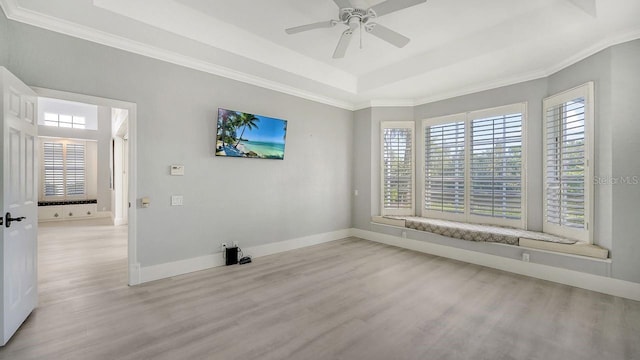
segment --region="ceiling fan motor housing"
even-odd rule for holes
[[[363,24],[365,24],[371,19],[375,18],[376,16],[375,12],[371,9],[367,10],[358,8],[345,8],[341,9],[340,8],[339,19],[346,25],[352,22],[352,19],[357,21]]]

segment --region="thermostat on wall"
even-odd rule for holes
[[[171,165],[170,168],[170,174],[173,176],[183,176],[184,174],[184,165]]]

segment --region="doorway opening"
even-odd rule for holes
[[[139,283],[139,266],[137,260],[135,230],[135,192],[135,151],[136,105],[128,102],[40,88],[33,88],[38,96],[38,125],[40,148],[40,192],[38,200],[39,250],[43,270],[55,270],[62,276],[73,274],[81,276],[76,281],[83,281],[82,273],[90,274],[88,282],[108,281],[110,285],[125,284],[134,285]]]
[[[112,135],[110,147],[111,153],[111,177],[112,181],[111,204],[112,220],[115,226],[128,225],[129,200],[128,193],[128,172],[129,144],[128,139],[129,135],[128,131],[129,111],[125,109],[117,108],[111,108],[111,115]]]

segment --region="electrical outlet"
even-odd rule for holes
[[[239,247],[239,242],[237,241],[233,241],[233,247]]]
[[[528,253],[522,253],[522,261],[526,262],[530,262],[530,254]]]
[[[226,251],[225,250],[227,247],[227,243],[223,242],[222,244],[221,242],[221,247],[222,251]]]

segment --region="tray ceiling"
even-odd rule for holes
[[[337,18],[338,8],[332,0],[235,0],[231,1],[199,0],[0,0],[7,16],[12,19],[242,81],[345,108],[356,108],[372,104],[417,104],[545,76],[609,46],[640,37],[640,1],[634,0],[433,0],[380,18],[376,21],[412,39],[406,47],[398,49],[368,34],[363,34],[363,47],[359,49],[357,32],[344,59],[333,59],[332,55],[344,25],[287,36],[284,28]],[[357,7],[367,8],[380,0],[351,0]]]

